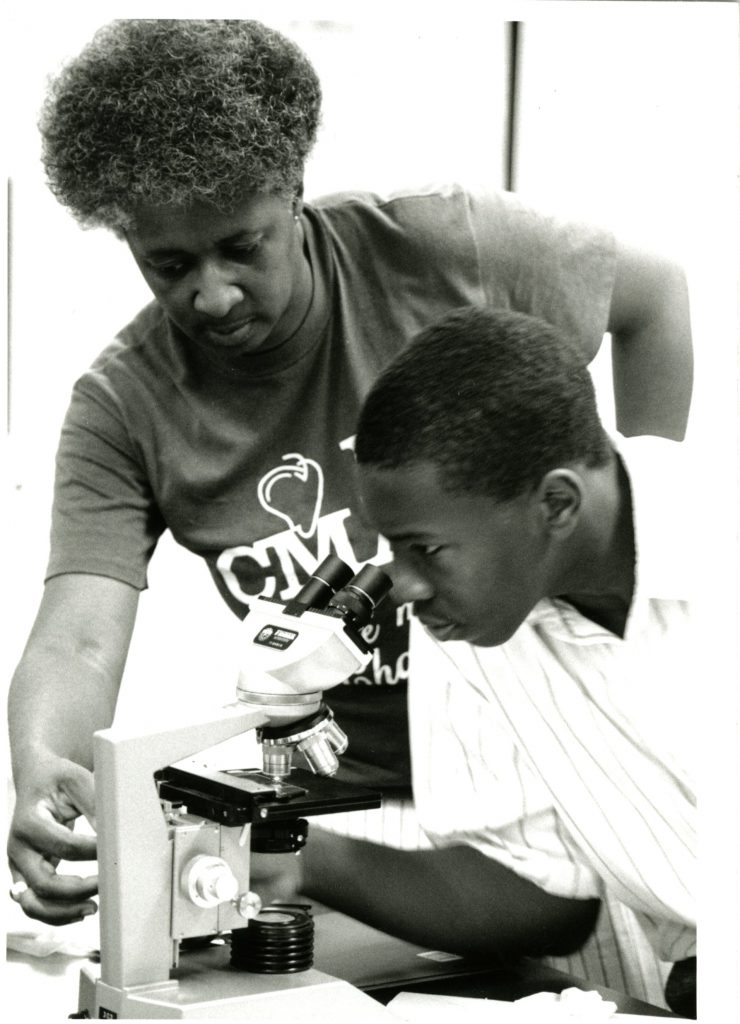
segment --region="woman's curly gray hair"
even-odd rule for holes
[[[320,116],[321,94],[318,78],[306,56],[293,42],[258,22],[242,20],[143,20],[118,20],[98,31],[92,41],[53,81],[40,118],[44,164],[51,191],[85,227],[105,226],[121,234],[130,223],[135,209],[141,203],[185,205],[205,200],[226,211],[234,207],[247,190],[290,196],[301,192],[304,164],[314,142]]]

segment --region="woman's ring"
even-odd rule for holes
[[[11,899],[19,904],[23,894],[27,891],[29,887],[25,881],[21,879],[13,883],[10,888],[9,893]]]

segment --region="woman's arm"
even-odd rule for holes
[[[608,329],[612,336],[612,362],[617,428],[626,436],[649,434],[680,441],[685,436],[693,384],[693,356],[688,292],[685,274],[679,266],[663,258],[636,248],[619,245]]]
[[[139,592],[128,585],[112,579],[86,574],[69,574],[52,578],[47,584],[33,630],[11,685],[9,697],[9,727],[16,800],[7,850],[14,879],[25,881],[29,888],[19,900],[27,915],[54,924],[69,922],[95,910],[91,897],[96,890],[96,878],[56,874],[59,860],[92,860],[95,856],[95,839],[72,832],[75,819],[83,814],[94,823],[94,795],[92,773],[92,733],[111,724],[136,612]]]

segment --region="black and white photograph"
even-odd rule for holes
[[[5,1005],[31,1018],[238,1019],[259,1024],[484,1021],[488,1024],[682,1020],[724,1024],[740,1015],[740,704],[738,700],[738,161],[740,70],[737,3],[681,0],[280,0],[106,3],[24,3],[4,16],[5,319],[2,471],[4,535]]]

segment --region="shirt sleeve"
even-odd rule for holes
[[[412,621],[409,690],[409,713],[414,797],[420,823],[434,846],[469,845],[555,895],[583,899],[601,895],[602,883],[594,871],[584,863],[561,824],[546,788],[527,765],[498,716],[497,707],[478,692],[464,670],[466,645],[451,643],[439,646],[416,621]]]
[[[51,534],[51,547],[46,579],[65,573],[92,573],[117,579],[141,590],[146,587],[148,562],[165,525],[154,501],[142,462],[130,438],[115,395],[108,381],[99,374],[88,373],[76,384],[62,430],[57,455]]]
[[[503,307],[540,317],[558,328],[580,345],[589,360],[595,355],[607,330],[616,266],[616,242],[611,232],[596,225],[554,216],[527,204],[512,193],[468,193],[470,224],[477,251],[483,288],[488,302],[497,307]]]

